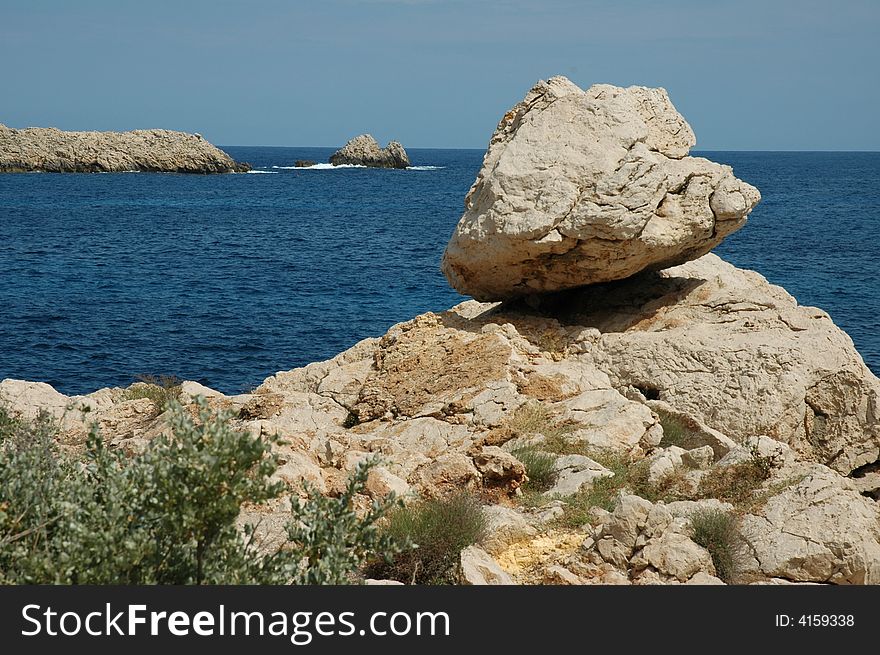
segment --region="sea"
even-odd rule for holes
[[[169,375],[194,380],[229,394],[247,391],[273,373],[331,357],[365,337],[382,335],[391,325],[427,311],[441,311],[465,299],[450,288],[438,268],[443,249],[462,212],[464,197],[481,166],[483,150],[410,149],[413,167],[402,171],[320,165],[304,169],[292,167],[297,159],[326,162],[333,148],[228,147],[223,150],[255,167],[252,173],[210,176],[137,173],[95,174],[0,174],[0,377],[47,382],[65,394],[82,394],[107,386],[126,386],[142,376]],[[763,198],[744,227],[715,250],[737,266],[753,269],[787,289],[802,304],[822,307],[850,336],[871,370],[880,374],[880,152],[694,152],[733,167],[737,176],[760,188]]]

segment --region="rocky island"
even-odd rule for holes
[[[254,435],[280,435],[278,477],[297,495],[306,481],[329,496],[339,496],[357,463],[378,456],[382,465],[371,471],[363,503],[395,492],[411,503],[469,489],[480,500],[487,530],[459,555],[459,581],[468,584],[880,584],[880,381],[866,367],[849,337],[820,309],[805,306],[755,272],[737,268],[708,251],[744,222],[760,195],[725,166],[688,156],[694,134],[661,89],[601,85],[582,91],[563,77],[539,83],[499,124],[444,258],[443,269],[455,288],[477,296],[441,313],[422,314],[322,362],[272,375],[250,393],[228,396],[188,381],[173,391],[186,406],[198,396],[235,413],[234,425]],[[29,418],[46,411],[56,418],[63,444],[83,443],[93,421],[109,445],[135,452],[169,427],[153,401],[116,388],[68,398],[44,383],[3,380],[0,397],[14,414]],[[280,531],[284,510],[274,507],[252,509],[267,536]]]
[[[350,140],[340,149],[330,156],[329,163],[335,165],[355,165],[379,168],[395,168],[402,169],[410,166],[410,161],[406,152],[402,145],[396,141],[390,141],[385,148],[381,148],[376,140],[370,134],[362,134]]]
[[[198,174],[244,172],[251,168],[248,164],[235,162],[230,156],[207,141],[201,135],[165,130],[138,130],[126,132],[63,131],[53,128],[37,128],[13,129],[0,124],[0,173],[33,172],[126,172],[130,171],[155,172],[194,173]]]

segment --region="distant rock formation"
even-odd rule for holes
[[[701,257],[745,223],[746,217],[761,197],[757,189],[735,178],[730,167],[687,155],[696,138],[689,125],[673,106],[664,89],[595,85],[584,91],[562,76],[538,83],[501,121],[491,139],[481,170],[466,199],[466,209],[447,247],[441,267],[453,288],[484,301],[538,294],[625,278],[644,270],[659,270]]]
[[[316,162],[311,160],[296,160],[293,167],[301,168],[310,167],[316,165]]]
[[[363,134],[352,139],[342,148],[329,157],[329,163],[336,165],[361,165],[369,167],[388,168],[406,168],[411,165],[406,151],[398,141],[391,141],[384,149],[380,147],[377,141],[369,134]]]
[[[0,172],[119,172],[126,171],[200,173],[219,173],[244,172],[251,169],[249,164],[236,162],[227,154],[203,139],[201,135],[165,130],[138,130],[127,132],[67,132],[52,128],[13,129],[0,124]]]

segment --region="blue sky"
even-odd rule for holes
[[[260,0],[255,2],[216,0],[75,0],[0,0],[0,122],[15,127],[35,125],[74,129],[125,129],[156,127],[200,132],[217,144],[336,146],[359,132],[370,132],[383,142],[394,137],[409,147],[484,147],[499,118],[540,78],[562,73],[583,87],[598,82],[663,86],[696,131],[699,149],[880,150],[880,2],[876,0],[739,0],[732,2],[685,0]]]

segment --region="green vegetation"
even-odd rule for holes
[[[157,376],[146,375],[139,376],[139,380],[125,390],[124,400],[148,399],[153,403],[155,415],[159,415],[167,410],[171,402],[176,401],[180,393],[181,381],[174,376]]]
[[[591,486],[574,495],[562,498],[566,504],[564,513],[557,521],[559,526],[569,528],[577,528],[590,522],[590,511],[594,506],[612,512],[618,494],[623,491],[637,495],[652,502],[681,500],[690,497],[690,486],[684,476],[685,470],[677,469],[654,483],[649,480],[649,462],[645,460],[634,461],[630,456],[610,451],[587,450],[586,454],[613,473],[613,476],[596,479]]]
[[[512,454],[525,466],[528,481],[524,486],[524,492],[533,491],[540,492],[548,490],[555,484],[557,477],[555,466],[556,456],[530,447],[514,450]]]
[[[513,437],[526,437],[541,434],[549,441],[561,439],[571,431],[571,426],[561,421],[541,402],[528,402],[518,408],[511,419],[506,424]],[[546,449],[542,444],[542,449]]]
[[[690,518],[692,529],[692,537],[695,542],[708,550],[710,554],[718,576],[727,583],[735,583],[742,572],[745,543],[739,529],[737,517],[732,513],[719,510],[701,509],[693,513]]]
[[[687,448],[690,435],[690,431],[683,421],[673,416],[665,414],[660,414],[660,422],[663,429],[663,437],[660,444],[661,447],[677,446]]]
[[[270,481],[277,465],[270,451],[273,444],[229,427],[230,413],[212,413],[200,398],[196,418],[174,401],[169,406],[172,437],[158,436],[140,454],[130,457],[107,449],[95,429],[89,435],[84,456],[78,457],[58,450],[54,425],[45,415],[34,421],[15,420],[0,408],[0,583],[55,584],[248,584],[337,583],[350,579],[367,559],[390,558],[398,551],[390,536],[381,534],[376,522],[397,504],[393,498],[376,504],[362,517],[355,512],[351,500],[363,489],[372,461],[358,468],[341,497],[329,500],[310,488],[304,501],[293,502],[288,542],[270,550],[261,547],[254,525],[239,530],[236,524],[242,505],[255,506],[282,493],[284,484]]]
[[[708,471],[702,479],[696,492],[697,498],[716,498],[732,504],[738,508],[746,510],[753,509],[762,502],[762,498],[756,493],[765,481],[771,477],[772,471],[772,459],[759,453],[757,449],[753,447],[749,459],[726,466],[714,467]]]
[[[460,552],[466,547],[478,542],[485,535],[486,519],[478,499],[466,492],[460,492],[445,498],[424,500],[391,512],[382,534],[395,543],[411,542],[412,547],[402,551],[389,561],[375,562],[368,568],[368,575],[407,583],[436,584],[448,584],[456,582],[458,577]]]
[[[593,451],[589,456],[613,473],[613,476],[599,478],[588,488],[578,493],[562,499],[566,502],[563,515],[556,521],[560,527],[571,528],[578,528],[590,522],[590,508],[597,507],[611,511],[618,493],[625,489],[648,500],[654,500],[658,497],[655,490],[648,480],[648,463],[644,460],[634,462],[630,457],[609,451]]]

